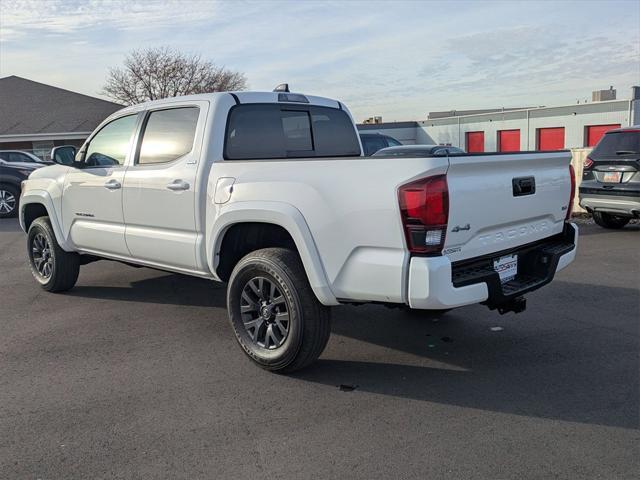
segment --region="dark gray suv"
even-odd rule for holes
[[[622,228],[633,218],[640,217],[640,126],[633,126],[610,131],[605,134],[584,162],[582,182],[579,189],[580,205],[593,215],[595,222],[602,227],[616,229]]]

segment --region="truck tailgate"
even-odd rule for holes
[[[548,237],[561,232],[568,207],[571,188],[569,168],[571,154],[566,151],[548,153],[487,154],[450,156],[447,177],[449,193],[449,219],[444,252],[453,261],[464,260],[510,249]]]

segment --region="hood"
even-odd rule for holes
[[[2,165],[10,168],[14,168],[22,170],[35,170],[43,167],[47,165],[46,164],[27,162],[3,162]]]

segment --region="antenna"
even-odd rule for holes
[[[290,92],[289,87],[287,83],[283,83],[278,85],[277,85],[273,91],[274,92]]]

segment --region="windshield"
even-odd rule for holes
[[[597,145],[590,156],[595,160],[601,158],[614,158],[626,155],[640,154],[640,131],[621,131],[621,132],[606,133]]]

